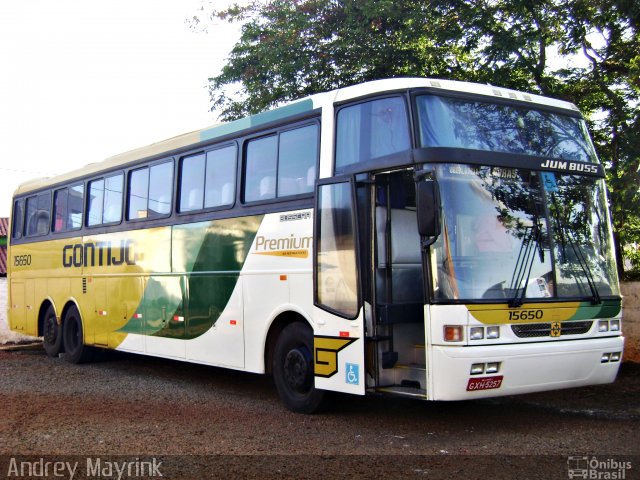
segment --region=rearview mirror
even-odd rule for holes
[[[435,180],[427,179],[418,182],[416,186],[416,199],[418,218],[418,230],[421,236],[436,238],[440,235],[441,223],[440,219],[441,215],[440,196],[438,184]]]

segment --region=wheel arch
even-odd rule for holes
[[[44,333],[44,320],[45,314],[49,307],[52,307],[57,320],[59,325],[61,325],[62,321],[58,311],[54,302],[50,297],[46,297],[42,302],[40,306],[38,314],[37,327],[37,336],[41,337]]]
[[[285,327],[293,323],[299,322],[305,324],[313,331],[312,323],[301,313],[291,310],[283,311],[275,317],[270,326],[266,337],[264,353],[265,373],[272,373],[272,368],[275,348],[278,338]]]

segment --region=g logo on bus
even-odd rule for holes
[[[328,378],[336,374],[338,370],[338,353],[358,339],[354,338],[319,336],[314,336],[314,373],[316,376]]]
[[[560,337],[561,335],[561,323],[559,322],[552,322],[551,325],[550,336],[553,337]]]

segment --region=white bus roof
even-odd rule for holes
[[[48,187],[75,179],[94,175],[152,157],[194,145],[265,124],[294,115],[312,111],[319,108],[389,91],[398,91],[421,88],[440,89],[444,91],[459,92],[513,100],[568,110],[578,111],[577,107],[569,102],[488,85],[448,80],[421,78],[397,78],[372,81],[310,96],[299,100],[293,101],[275,109],[230,122],[215,125],[158,142],[111,157],[101,162],[92,163],[78,169],[57,176],[35,179],[22,183],[15,192],[15,195]]]

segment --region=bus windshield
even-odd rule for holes
[[[586,299],[596,301],[603,296],[619,295],[619,290],[603,180],[590,177],[508,168],[442,164],[435,168],[441,194],[443,214],[442,233],[432,249],[434,298],[442,300],[489,300],[504,299],[517,304],[527,300],[556,299]]]
[[[575,161],[596,163],[598,161],[584,121],[580,118],[544,111],[501,104],[480,102],[455,98],[422,95],[417,98],[417,108],[420,124],[419,134],[421,147],[449,147],[549,157]]]

